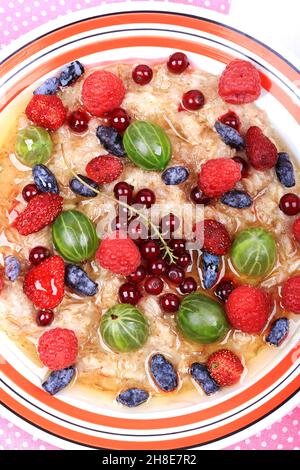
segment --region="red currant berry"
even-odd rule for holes
[[[292,216],[297,215],[300,211],[300,201],[299,197],[295,194],[291,193],[288,193],[281,197],[279,206],[282,212],[288,216]]]
[[[167,277],[170,282],[174,284],[179,285],[183,280],[185,276],[184,270],[181,268],[175,265],[171,265],[167,270]]]
[[[40,193],[40,192],[35,184],[28,184],[23,188],[22,193],[23,199],[27,202],[28,202],[34,197],[38,194]]]
[[[130,123],[131,118],[125,110],[121,108],[115,108],[109,113],[108,118],[109,125],[114,128],[119,132],[123,133],[126,130]]]
[[[208,205],[212,200],[213,199],[207,196],[206,196],[197,186],[193,188],[190,194],[190,197],[193,203],[198,204]]]
[[[189,294],[197,290],[197,283],[193,277],[187,277],[180,283],[179,288],[181,293],[184,294]]]
[[[185,53],[179,52],[174,52],[169,58],[167,65],[169,71],[174,74],[180,74],[185,71],[189,64],[189,61]]]
[[[122,199],[126,199],[129,205],[132,201],[134,187],[126,182],[122,181],[123,182],[118,182],[114,187],[114,192],[115,198],[119,200]]]
[[[143,243],[148,237],[148,229],[145,224],[139,221],[138,217],[137,219],[134,219],[130,220],[128,228],[128,235],[135,243],[139,245]]]
[[[137,284],[141,282],[145,279],[146,275],[146,270],[144,266],[142,265],[141,265],[136,269],[137,270],[128,276],[127,277],[128,281],[132,283]]]
[[[177,312],[180,306],[180,301],[177,295],[176,295],[172,293],[168,293],[163,295],[160,297],[160,305],[162,309],[163,310],[168,313],[173,313]]]
[[[148,271],[150,274],[157,275],[161,275],[166,271],[167,267],[167,263],[164,259],[160,258],[158,258],[158,259],[150,261],[148,265]]]
[[[224,279],[219,282],[215,289],[215,294],[218,298],[224,302],[226,302],[227,301],[229,296],[234,289],[234,285],[232,281],[228,279]]]
[[[87,131],[90,118],[90,117],[85,111],[77,110],[72,112],[69,116],[67,120],[67,123],[69,127],[73,132],[80,133]]]
[[[119,298],[122,304],[123,303],[128,303],[133,305],[137,304],[141,297],[141,295],[136,285],[129,282],[127,282],[120,286],[119,291]]]
[[[148,240],[143,243],[140,248],[141,254],[144,259],[149,260],[157,259],[160,255],[160,248],[158,242],[154,240]]]
[[[46,309],[48,310],[39,310],[36,315],[36,321],[37,325],[42,326],[48,326],[53,322],[54,318],[54,314],[52,310]]]
[[[123,217],[118,216],[112,220],[111,224],[111,228],[113,231],[117,231],[120,230],[126,232],[128,227],[128,222],[126,217],[122,216]]]
[[[139,85],[145,85],[149,83],[152,80],[153,76],[153,72],[151,68],[149,66],[141,64],[135,67],[132,72],[132,77],[135,83]]]
[[[136,204],[140,204],[146,207],[146,208],[150,208],[155,202],[156,198],[154,192],[151,190],[147,188],[145,188],[138,191],[135,197],[135,202]]]
[[[234,111],[228,111],[227,113],[219,117],[218,120],[219,121],[226,125],[227,125],[237,130],[238,131],[240,130],[241,124],[240,118],[238,116]]]
[[[187,252],[185,252],[178,256],[176,263],[178,267],[185,268],[188,266],[192,264],[192,262],[191,255]]]
[[[172,239],[169,243],[170,248],[172,249],[175,255],[177,255],[181,254],[185,252],[186,242],[185,240],[181,239]]]
[[[180,226],[180,222],[178,218],[174,214],[170,213],[162,218],[160,222],[160,226],[161,232],[169,238],[171,234],[175,232],[179,227]]]
[[[200,109],[203,107],[205,100],[204,96],[201,91],[197,90],[191,90],[183,94],[182,99],[182,106],[183,108],[188,110],[195,111]]]
[[[147,278],[144,284],[145,291],[149,294],[152,295],[158,295],[162,292],[163,288],[163,281],[158,277],[152,276]]]
[[[242,178],[247,178],[249,173],[249,166],[247,162],[242,158],[237,156],[238,157],[234,157],[233,160],[240,164],[241,168],[241,172]]]
[[[37,246],[30,251],[29,256],[29,260],[32,265],[37,265],[39,264],[46,259],[50,257],[50,253],[48,249],[44,247],[40,246]]]

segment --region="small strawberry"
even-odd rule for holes
[[[229,386],[234,384],[238,382],[243,372],[244,368],[239,357],[229,350],[223,349],[214,353],[208,358],[207,365],[211,376],[219,385],[224,386]]]
[[[58,96],[54,95],[43,95],[35,94],[31,99],[26,108],[25,112],[27,116],[35,125],[52,130],[56,130],[64,124],[67,115],[67,111],[61,100]]]
[[[281,293],[282,299],[282,303],[285,309],[296,314],[300,314],[300,274],[292,277],[285,281],[282,287]]]
[[[52,309],[59,305],[63,298],[64,294],[64,285],[65,265],[63,259],[58,256],[52,256],[30,270],[25,277],[23,287],[25,293],[37,308],[42,309]]]
[[[249,160],[251,164],[256,170],[263,171],[274,167],[278,159],[278,155],[276,147],[267,136],[265,136],[259,127],[255,126],[251,126],[248,130],[246,134],[246,153]]]
[[[15,227],[21,235],[28,235],[39,231],[53,222],[58,215],[62,212],[63,204],[63,198],[58,195],[50,193],[42,193],[44,194],[39,194],[32,198],[25,209],[16,219],[14,223]]]
[[[42,363],[51,370],[61,370],[74,364],[78,354],[78,341],[75,334],[72,330],[59,328],[47,330],[39,339],[38,346],[39,357]]]
[[[103,155],[93,159],[87,164],[86,168],[86,172],[89,178],[90,178],[99,184],[110,183],[116,180],[121,174],[124,168],[123,164],[119,159],[114,156],[110,155]]]
[[[121,231],[119,231],[104,239],[102,241],[96,253],[96,260],[100,266],[111,271],[116,274],[127,276],[134,272],[137,269],[141,262],[141,255],[135,243]]]
[[[219,197],[224,193],[231,190],[241,178],[241,165],[230,158],[218,158],[209,160],[201,166],[200,172],[198,176],[198,186],[205,195],[211,197]]]
[[[196,236],[199,241],[203,240],[203,244],[202,248],[204,252],[205,251],[215,255],[225,255],[229,250],[231,246],[231,240],[228,232],[224,225],[217,221],[213,219],[205,219],[204,222],[198,222],[196,225]]]
[[[293,230],[293,234],[295,238],[299,243],[300,241],[300,217],[299,217],[294,221],[292,229]]]

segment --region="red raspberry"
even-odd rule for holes
[[[58,256],[52,256],[30,270],[25,277],[23,287],[24,292],[37,308],[42,309],[52,309],[59,305],[63,298],[64,294],[64,281],[65,267],[63,259]]]
[[[99,184],[110,183],[116,180],[120,176],[122,172],[124,167],[122,162],[117,158],[111,155],[103,155],[105,156],[100,156],[93,159],[87,164],[86,168],[86,172],[89,178],[95,181]]]
[[[225,255],[229,250],[231,246],[231,240],[227,230],[224,225],[217,221],[212,219],[207,219],[203,222],[196,223],[196,236],[199,241],[203,239],[203,250],[216,255]]]
[[[55,131],[64,124],[67,115],[67,111],[62,102],[60,98],[55,95],[41,95],[35,94],[31,99],[26,108],[25,112],[27,116],[35,125],[49,129]]]
[[[221,75],[219,82],[218,93],[223,100],[229,103],[238,104],[249,103],[255,101],[260,96],[261,90],[261,82],[259,73],[255,67],[250,62],[238,59],[229,63]]]
[[[116,274],[127,276],[133,273],[141,263],[141,256],[137,247],[133,241],[122,232],[118,231],[103,240],[102,241],[96,253],[96,260],[100,266],[111,271]]]
[[[84,81],[82,91],[82,101],[87,111],[96,116],[102,116],[106,113],[120,106],[125,96],[125,89],[122,80],[110,71],[98,70],[89,75]]]
[[[299,242],[300,242],[300,217],[296,219],[293,224],[293,228],[292,228],[295,239]]]
[[[207,362],[207,366],[213,379],[221,386],[229,386],[234,384],[238,382],[243,372],[244,368],[239,357],[230,350],[222,349],[214,353],[209,357]]]
[[[234,328],[250,334],[256,334],[260,332],[266,324],[271,310],[271,304],[269,296],[260,289],[250,286],[242,285],[244,286],[237,287],[229,296],[226,306],[226,310],[227,316],[231,324]]]
[[[46,193],[36,195],[33,199],[31,199],[23,212],[19,215],[15,221],[15,227],[21,235],[28,235],[39,231],[53,222],[58,215],[62,212],[63,204],[63,198],[56,194]]]
[[[44,366],[48,367],[51,370],[58,370],[63,369],[72,365],[75,363],[78,353],[78,341],[74,332],[70,329],[56,328],[47,331],[39,338],[38,347],[39,357]]]
[[[251,126],[248,130],[246,134],[246,153],[249,160],[253,167],[257,170],[263,171],[274,167],[277,161],[278,156],[276,146],[272,143],[270,139],[264,135],[260,128],[256,126]]]
[[[285,309],[292,312],[296,314],[300,314],[300,275],[289,278],[283,285],[281,293],[282,299],[282,303]]]
[[[241,178],[241,166],[233,160],[228,158],[216,158],[208,161],[202,165],[198,178],[198,185],[205,195],[210,197],[221,196],[225,192],[231,190],[234,186]]]

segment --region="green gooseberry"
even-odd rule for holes
[[[41,164],[45,163],[50,159],[52,152],[53,148],[53,144],[49,132],[43,128],[34,126],[29,126],[19,131],[16,137],[15,146],[15,151],[18,158],[21,162],[28,166],[33,167],[37,164]]]

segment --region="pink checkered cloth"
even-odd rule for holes
[[[38,26],[63,15],[86,8],[97,6],[102,3],[123,3],[127,0],[6,0],[0,3],[0,49],[16,38]],[[299,450],[300,442],[300,433],[299,429],[300,417],[300,406],[276,423],[250,438],[230,448],[238,450],[268,450],[272,449]],[[14,425],[0,415],[0,449],[7,449],[22,450],[26,449],[37,450],[51,450],[57,448],[42,441]],[[231,0],[167,0],[171,3],[179,3],[207,8],[225,14],[229,14]],[[134,2],[138,0],[128,0]]]

